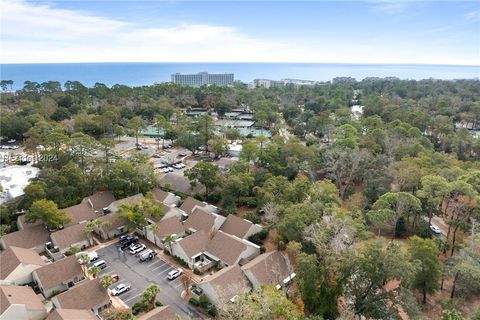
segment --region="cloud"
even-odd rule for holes
[[[384,14],[393,15],[401,13],[405,11],[409,5],[410,1],[392,0],[373,0],[372,3],[372,9],[376,12],[382,13]]]
[[[1,17],[1,41],[0,60],[4,63],[55,63],[78,62],[284,62],[399,63],[478,64],[476,57],[471,57],[468,52],[448,51],[459,49],[454,46],[444,46],[440,48],[419,45],[410,39],[368,38],[330,39],[328,32],[319,32],[315,38],[301,39],[286,38],[279,40],[263,39],[257,35],[247,34],[235,27],[222,25],[182,23],[158,25],[145,27],[139,22],[108,18],[82,11],[63,9],[51,4],[35,4],[20,0],[2,1]]]
[[[464,15],[464,19],[468,21],[479,21],[480,19],[480,12],[477,10],[473,11],[471,11],[467,13]]]

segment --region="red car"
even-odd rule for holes
[[[113,278],[114,282],[118,282],[120,278],[118,274],[112,274],[111,277]]]

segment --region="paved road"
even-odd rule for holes
[[[125,253],[120,253],[114,243],[108,246],[97,250],[100,258],[106,261],[108,267],[99,275],[106,274],[119,274],[121,280],[110,287],[111,289],[121,283],[132,286],[130,291],[119,296],[127,305],[131,307],[139,300],[142,293],[148,285],[155,283],[159,285],[161,290],[157,298],[163,305],[168,305],[183,319],[207,319],[207,317],[199,313],[186,301],[182,299],[180,295],[183,289],[179,278],[169,281],[166,277],[169,272],[175,268],[160,258],[156,257],[150,261],[140,263],[136,257],[131,255],[125,249]]]

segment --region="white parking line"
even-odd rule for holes
[[[162,271],[162,272],[159,273],[159,275],[161,275],[165,273],[167,273],[175,269],[171,268],[167,268],[167,269]]]
[[[122,299],[126,304],[127,302],[132,300],[140,296],[142,293],[140,293],[136,295],[125,300]]]
[[[160,260],[156,260],[158,261],[155,261],[147,265],[148,268],[149,266],[149,268],[154,265],[160,262],[163,262]]]
[[[150,270],[152,271],[157,270],[157,269],[166,267],[167,269],[171,266],[167,265],[163,264],[164,265],[161,265],[153,269]],[[161,269],[163,270],[159,270],[162,271],[166,269]]]

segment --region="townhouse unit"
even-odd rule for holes
[[[231,214],[229,214],[222,225],[220,230],[224,232],[238,237],[244,239],[248,239],[252,235],[257,233],[261,231],[262,227],[260,225],[252,223],[251,221],[247,220]]]
[[[248,280],[239,265],[231,265],[233,266],[226,267],[201,281],[198,285],[203,291],[203,292],[210,302],[220,308],[221,308],[227,303],[234,300],[235,296],[249,292],[252,288]]]
[[[176,240],[172,245],[172,254],[185,261],[192,270],[196,269],[202,272],[207,270],[215,266],[229,266],[237,264],[242,259],[250,260],[260,254],[260,247],[248,241],[220,231],[214,232],[207,232],[204,230],[200,230],[184,238]]]
[[[160,306],[162,307],[157,307],[146,313],[137,318],[139,319],[137,320],[177,320],[181,318],[173,311],[171,307],[167,306]]]
[[[49,241],[49,233],[43,223],[39,222],[32,224],[24,223],[24,218],[22,218],[23,224],[21,223],[22,228],[18,228],[21,230],[6,234],[0,238],[0,245],[2,249],[6,249],[12,246],[20,247],[21,248],[32,249],[39,253],[45,252],[45,243]]]
[[[46,318],[47,314],[46,308],[41,298],[37,295],[35,293],[31,287],[25,286],[20,286],[0,285],[0,320],[42,320]]]
[[[76,224],[50,234],[50,238],[53,246],[57,248],[61,254],[65,254],[71,247],[76,247],[82,249],[86,248],[92,245],[92,240],[90,236],[85,232],[85,228],[86,222]]]
[[[85,279],[84,273],[74,254],[65,258],[44,266],[33,271],[32,276],[34,281],[38,286],[45,298],[49,298],[54,295],[65,291],[72,287],[81,281]]]
[[[99,319],[93,312],[89,310],[75,309],[56,309],[51,313],[50,313],[46,320],[97,320]]]
[[[164,241],[167,236],[173,236],[174,240],[183,237],[185,234],[185,229],[181,221],[175,216],[173,216],[168,218],[155,222],[156,227],[156,231],[153,230],[152,227],[149,228],[146,234],[147,239],[156,245],[163,249],[164,249]]]
[[[262,285],[273,285],[279,290],[289,285],[296,276],[293,267],[287,254],[283,252],[273,251],[258,256],[242,266],[236,264],[226,267],[214,274],[203,278],[198,285],[211,303],[215,304],[218,308],[222,308],[230,301],[234,301],[236,296],[257,288]]]
[[[97,314],[111,306],[111,301],[106,289],[100,283],[100,279],[96,279],[84,281],[64,292],[53,297],[51,300],[56,309],[80,309],[89,310]]]
[[[101,191],[83,199],[80,204],[63,209],[72,219],[72,223],[70,225],[89,221],[99,217],[99,216],[103,214],[104,209],[110,205],[111,203],[115,201],[115,197],[111,191]]]
[[[31,249],[28,249],[12,246],[7,249],[0,252],[0,279],[2,283],[17,285],[21,285],[30,283],[33,281],[32,272],[46,265],[46,263],[37,252]]]

